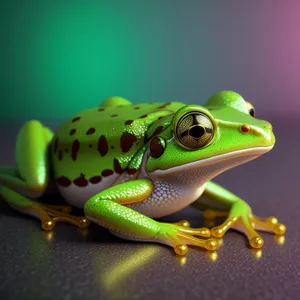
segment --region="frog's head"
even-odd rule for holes
[[[194,169],[213,167],[215,176],[226,170],[256,158],[261,155],[271,150],[275,142],[275,138],[273,133],[271,124],[263,120],[256,119],[254,107],[237,93],[229,91],[221,91],[210,98],[204,106],[194,105],[188,105],[181,108],[175,113],[169,126],[162,132],[151,140],[149,147],[149,157],[146,163],[146,171],[153,176],[162,176],[180,173]]]

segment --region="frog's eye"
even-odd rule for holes
[[[208,116],[203,113],[199,112],[190,112],[186,114],[178,121],[175,132],[175,138],[183,147],[191,149],[195,149],[200,148],[206,145],[210,142],[213,137],[214,131],[214,126],[211,120]]]
[[[245,100],[247,108],[250,115],[255,118],[256,116],[255,108],[254,107],[250,102],[246,101]]]

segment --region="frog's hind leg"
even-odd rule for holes
[[[39,198],[46,190],[49,180],[50,169],[48,155],[48,146],[52,138],[53,134],[49,129],[44,127],[40,122],[32,120],[26,123],[22,126],[17,136],[15,153],[16,167],[0,167],[0,185],[11,189],[25,196],[35,198]]]
[[[253,227],[259,231],[274,233],[278,235],[281,235],[285,233],[286,229],[285,225],[282,224],[278,222],[277,218],[276,218],[272,216],[266,218],[262,218],[251,214],[248,218],[250,223]],[[225,211],[212,210],[210,209],[204,212],[204,217],[209,220],[213,220],[217,218],[227,217],[229,216],[229,212]],[[236,225],[238,226],[233,226],[230,228],[239,230],[240,226]]]
[[[42,221],[42,227],[47,230],[52,229],[57,221],[62,221],[74,224],[80,227],[86,227],[89,223],[87,219],[83,217],[75,217],[68,215],[66,206],[58,207],[50,205],[44,205],[29,198],[40,198],[45,192],[48,186],[50,177],[50,164],[48,148],[53,137],[53,133],[39,122],[34,120],[26,123],[21,127],[17,137],[15,154],[16,158],[16,167],[0,167],[0,194],[11,207],[23,213],[36,217]]]
[[[100,106],[102,107],[119,106],[131,105],[132,103],[124,98],[115,96],[116,97],[111,97],[102,102]]]
[[[5,187],[1,187],[1,195],[7,202],[11,207],[20,212],[25,214],[30,215],[41,220],[41,225],[44,230],[52,230],[55,226],[56,222],[66,222],[77,226],[81,228],[85,228],[91,223],[84,217],[72,216],[65,212],[61,209],[53,209],[36,201],[30,199],[20,194],[9,188]]]

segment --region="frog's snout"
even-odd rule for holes
[[[264,121],[263,129],[266,131],[271,132],[273,132],[273,128],[272,124],[267,121]]]
[[[262,130],[261,130],[255,126],[252,126],[248,124],[242,124],[240,127],[240,131],[245,134],[250,133],[261,133]],[[266,123],[262,126],[263,130],[263,131],[271,133],[273,132],[273,128],[272,124],[266,121],[263,123]]]
[[[266,127],[271,131],[273,131],[273,127],[271,123],[267,122],[265,123],[267,123]]]
[[[273,133],[273,128],[270,122],[264,121],[264,123],[259,127],[247,124],[244,124],[240,125],[240,129],[241,133],[246,134],[253,134],[263,139],[263,143],[269,144],[274,144],[275,142],[275,137]]]

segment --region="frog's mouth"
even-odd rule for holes
[[[263,154],[269,152],[274,146],[274,145],[266,147],[257,147],[253,148],[234,151],[197,161],[192,162],[182,165],[173,167],[169,169],[164,170],[158,169],[151,173],[151,176],[162,177],[171,175],[180,174],[197,169],[208,169],[206,168],[216,171],[212,173],[217,173],[219,174],[229,169],[242,164],[246,163],[257,158]]]

